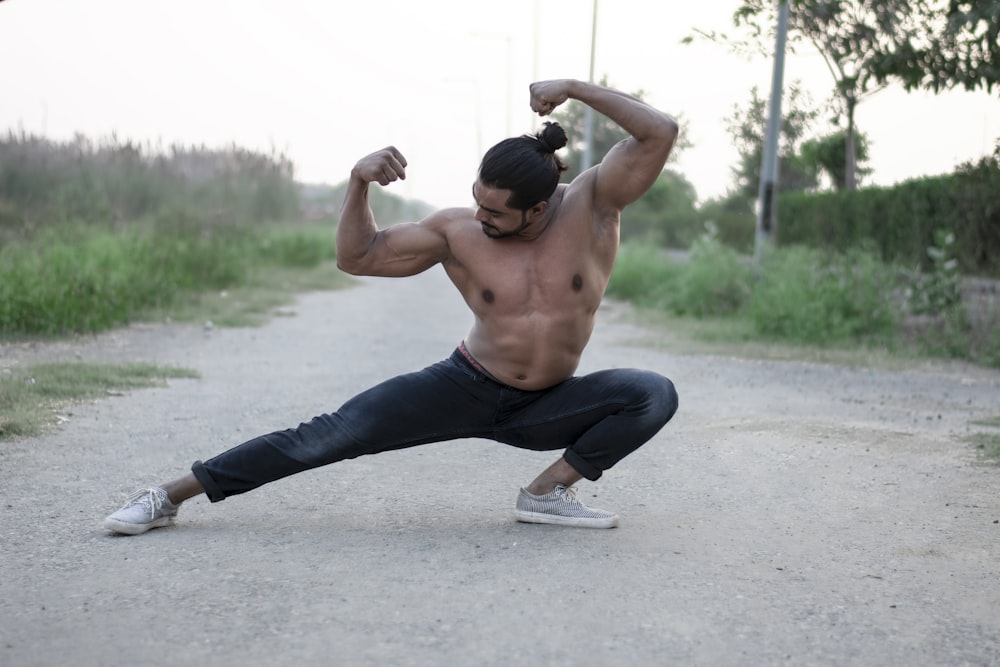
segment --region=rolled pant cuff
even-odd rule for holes
[[[198,460],[192,465],[191,470],[195,477],[201,484],[205,491],[206,495],[211,502],[218,502],[225,499],[226,496],[205,468],[202,461]]]
[[[563,457],[567,463],[585,478],[591,481],[597,481],[602,475],[604,471],[590,463],[571,450],[565,450]]]

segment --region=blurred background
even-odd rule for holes
[[[0,128],[69,141],[77,132],[93,140],[112,135],[157,147],[178,143],[282,152],[295,164],[296,178],[307,183],[339,183],[359,157],[391,143],[399,147],[411,162],[409,179],[394,190],[437,206],[465,205],[481,153],[504,137],[538,129],[528,106],[528,85],[535,79],[589,76],[592,42],[595,77],[628,92],[642,91],[652,105],[683,117],[688,148],[678,155],[676,168],[695,188],[699,200],[720,196],[732,185],[731,169],[740,158],[725,121],[735,107],[748,107],[754,86],[768,99],[773,42],[763,41],[768,53],[735,53],[724,44],[704,39],[681,43],[697,31],[736,33],[731,18],[742,2],[670,3],[641,0],[605,0],[597,5],[596,36],[592,34],[592,0],[513,0],[500,4],[465,0],[387,0],[364,3],[230,1],[150,3],[127,0],[7,0],[0,5],[0,91]],[[891,184],[910,177],[946,173],[958,163],[990,153],[1000,132],[1000,95],[980,91],[906,92],[895,82],[857,107],[857,126],[870,137],[869,184]],[[819,107],[833,95],[835,82],[816,48],[802,43],[786,60],[786,83],[797,82]],[[832,125],[823,117],[814,133],[828,133]]]
[[[639,96],[680,119],[682,135],[658,183],[621,218],[623,246],[609,292],[657,312],[717,324],[713,337],[907,350],[1000,365],[1000,53],[1000,0],[796,0],[790,3],[778,143],[777,217],[767,267],[758,229],[760,175],[773,72],[778,4],[761,0],[674,4],[639,0],[509,0],[504,3],[440,0],[351,3],[233,1],[152,3],[129,0],[0,0],[0,336],[58,335],[106,328],[188,303],[192,293],[230,294],[236,287],[287,284],[291,290],[336,283],[333,269],[305,282],[290,276],[330,264],[344,181],[358,158],[392,143],[409,161],[407,181],[372,189],[372,205],[381,224],[417,219],[437,207],[470,205],[470,189],[483,151],[507,136],[536,131],[542,121],[529,110],[528,84],[546,78],[591,79]],[[588,149],[585,109],[571,101],[553,115],[570,133],[568,179],[582,168]],[[598,113],[589,147],[597,161],[623,134]]]

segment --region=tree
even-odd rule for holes
[[[789,43],[792,50],[802,41],[811,44],[822,56],[834,80],[834,96],[840,107],[840,116],[846,120],[845,143],[845,187],[850,190],[856,189],[856,131],[854,119],[857,104],[883,87],[876,73],[882,70],[887,46],[900,40],[914,20],[920,17],[920,4],[905,0],[789,0]],[[763,36],[770,36],[776,23],[776,5],[770,0],[745,0],[732,16],[736,27],[751,30],[751,40],[759,42]],[[702,33],[713,39],[722,39],[734,46],[740,45],[724,35]]]
[[[969,90],[984,89],[990,93],[995,85],[1000,87],[1000,0],[920,0],[918,4],[922,20],[916,22],[907,30],[896,33],[875,73],[876,78],[883,82],[893,78],[901,81],[907,90],[921,88],[939,92],[943,89],[962,88]]]
[[[811,188],[817,186],[816,169],[802,159],[799,151],[801,143],[820,112],[812,106],[806,95],[796,83],[789,87],[779,134],[779,167],[778,192]],[[733,168],[737,193],[749,200],[755,200],[758,195],[767,113],[767,104],[756,87],[751,90],[751,99],[748,105],[736,105],[727,120],[727,128],[739,153],[738,165]]]
[[[801,147],[801,161],[809,166],[815,174],[825,174],[830,180],[834,188],[839,191],[846,189],[845,133],[842,129],[825,136],[805,141]],[[871,173],[871,169],[864,166],[869,158],[869,141],[865,133],[857,133],[856,138],[856,156],[857,164],[856,171],[857,181]]]

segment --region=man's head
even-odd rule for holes
[[[493,147],[484,155],[479,171],[479,182],[487,187],[511,192],[506,206],[522,211],[527,211],[537,204],[547,201],[555,191],[561,174],[567,167],[554,152],[567,144],[567,138],[565,132],[558,123],[547,122],[540,133],[506,139]]]

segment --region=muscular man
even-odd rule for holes
[[[565,166],[554,153],[568,142],[560,125],[548,122],[540,133],[505,140],[486,152],[471,192],[476,207],[443,209],[418,222],[378,229],[368,202],[369,183],[384,185],[405,177],[406,160],[393,146],[360,159],[352,171],[337,233],[337,265],[350,274],[394,277],[411,276],[440,263],[476,317],[471,330],[450,357],[419,371],[390,379],[349,400],[337,410],[290,429],[261,436],[193,466],[190,473],[167,484],[139,491],[103,524],[111,531],[135,535],[171,523],[182,501],[204,492],[213,503],[304,470],[351,458],[445,440],[478,436],[530,450],[564,450],[561,457],[518,493],[515,518],[528,522],[607,528],[619,523],[615,513],[587,507],[576,498],[574,484],[584,477],[592,481],[655,435],[677,410],[677,395],[669,379],[642,369],[613,369],[574,377],[611,274],[618,246],[620,214],[658,179],[678,132],[676,121],[638,99],[610,89],[573,80],[536,82],[530,86],[531,108],[544,117],[568,99],[576,99],[613,120],[631,135],[611,149],[601,163],[564,185],[557,181]]]

